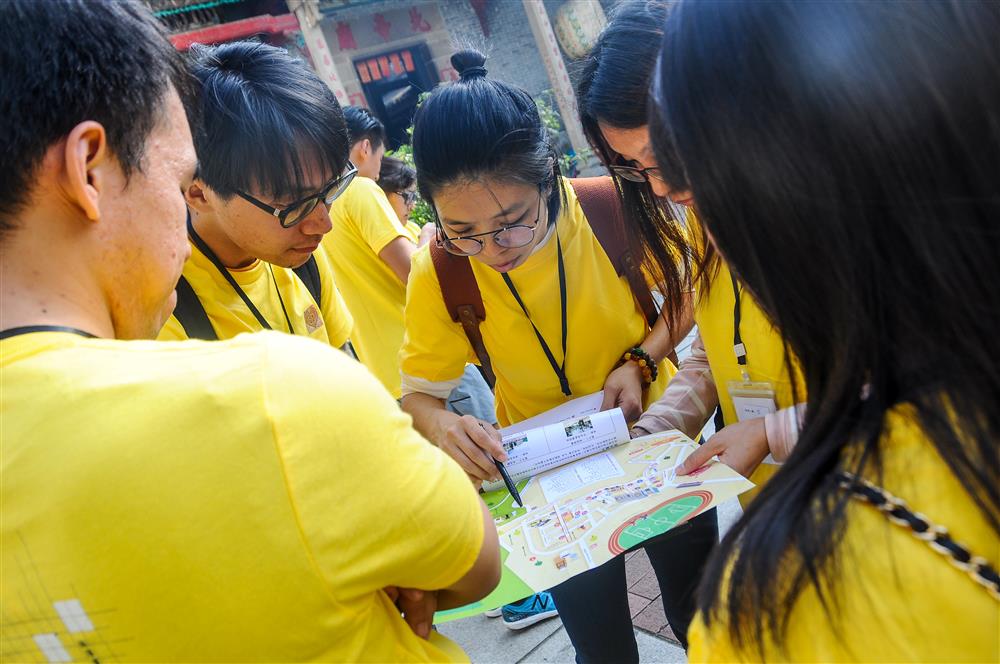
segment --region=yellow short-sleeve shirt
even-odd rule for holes
[[[884,514],[867,504],[852,500],[847,507],[844,537],[836,546],[838,561],[831,611],[839,622],[832,627],[813,587],[807,587],[797,598],[789,614],[783,652],[770,634],[764,645],[765,661],[829,662],[855,661],[878,662],[1000,662],[1000,604],[980,585],[905,528],[890,522]],[[868,478],[906,502],[911,510],[924,514],[929,521],[947,527],[954,539],[996,566],[1000,561],[1000,539],[912,418],[899,409],[887,418],[883,450],[884,476]],[[707,626],[699,613],[688,632],[690,662],[760,661],[760,655],[752,645],[742,652],[733,645],[724,611]]]
[[[343,346],[351,334],[354,322],[338,289],[327,256],[318,250],[314,255],[321,283],[321,302],[317,303],[307,287],[292,269],[277,266],[258,260],[246,268],[230,269],[230,273],[273,330],[307,336],[335,347]],[[228,339],[244,332],[258,332],[263,328],[250,309],[213,263],[192,242],[191,255],[184,267],[183,275],[193,289],[210,320],[218,339]],[[171,316],[159,334],[159,340],[183,340],[189,337],[176,316]]]
[[[557,239],[554,235],[509,275],[532,317],[530,322],[515,300],[499,273],[474,259],[470,260],[487,315],[480,329],[496,375],[496,411],[498,422],[504,426],[531,417],[568,400],[531,326],[534,321],[558,362],[562,362],[560,296],[557,269]],[[556,232],[563,251],[567,286],[567,340],[565,369],[574,398],[598,391],[625,351],[641,343],[648,334],[647,324],[637,307],[626,279],[618,276],[587,221],[571,186],[565,183],[566,203],[556,222]],[[478,362],[461,326],[453,321],[444,304],[440,286],[427,248],[421,248],[414,256],[407,292],[406,335],[400,357],[402,373],[431,381],[451,380],[461,376],[467,362]],[[676,369],[668,360],[662,361],[658,380],[645,392],[645,407],[658,398]]]
[[[740,381],[744,367],[752,382],[768,382],[774,388],[776,407],[782,409],[796,404],[787,367],[785,349],[780,335],[748,291],[740,286],[741,317],[739,331],[746,350],[747,363],[742,369],[738,363],[734,348],[735,320],[734,316],[735,294],[730,270],[723,260],[718,259],[718,269],[712,275],[709,288],[696,292],[694,317],[703,342],[717,392],[725,424],[738,422],[733,401],[728,390],[728,381]],[[758,487],[740,496],[741,502],[746,506],[781,466],[761,463],[750,478]],[[693,212],[688,211],[689,234],[696,242],[703,236]],[[798,376],[797,386],[804,400],[804,381]]]
[[[414,231],[401,223],[382,189],[373,180],[357,176],[346,190],[332,205],[330,211],[332,229],[324,238],[322,248],[328,255],[338,284],[355,322],[351,340],[358,357],[397,399],[400,395],[400,382],[398,354],[403,338],[403,312],[406,288],[392,269],[379,257],[379,253],[393,240],[402,237],[416,244],[417,237]]]
[[[428,641],[414,636],[382,589],[388,585],[433,589],[453,584],[470,570],[480,551],[483,533],[480,499],[457,464],[418,435],[385,389],[359,364],[326,345],[296,336],[267,332],[216,342],[113,341],[88,339],[65,333],[36,333],[0,340],[2,439],[2,600],[5,626],[0,637],[5,661],[46,661],[43,646],[78,661],[446,661],[466,659],[459,648],[435,632]]]

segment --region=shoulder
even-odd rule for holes
[[[411,272],[410,279],[417,278],[423,279],[430,278],[436,282],[436,275],[430,251],[430,245],[425,245],[415,250],[411,260]]]
[[[381,187],[372,179],[361,176],[357,176],[343,195],[348,203],[355,206],[362,205],[382,204],[389,205],[387,196]]]

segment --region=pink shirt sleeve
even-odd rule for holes
[[[673,377],[659,400],[650,406],[633,427],[636,434],[641,435],[672,429],[680,430],[691,438],[696,438],[718,404],[718,395],[703,343],[699,333],[692,342],[691,355],[681,362],[677,374]]]

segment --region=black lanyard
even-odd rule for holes
[[[195,231],[189,214],[187,222],[188,232],[195,245],[213,264],[240,297],[263,328],[267,330],[273,329],[228,270],[213,251]],[[275,279],[272,268],[270,273],[288,328],[289,334],[295,334]]]
[[[740,367],[745,381],[749,381],[749,375],[747,369],[747,354],[746,347],[742,339],[740,330],[741,316],[741,290],[735,276],[731,274],[735,302],[734,307],[734,351],[736,356],[737,362]]]
[[[35,325],[33,326],[23,326],[0,331],[0,340],[31,333],[44,332],[60,332],[73,334],[87,338],[98,338],[90,333],[73,327],[50,325]]]
[[[519,294],[507,273],[502,273],[501,276],[530,323],[545,355],[549,362],[559,381],[562,392],[566,396],[572,395],[568,379],[565,372],[567,337],[567,290],[563,255],[559,238],[557,233],[557,248],[559,287],[560,291],[562,346],[563,357],[561,365],[557,363],[549,347],[538,329],[533,322]]]

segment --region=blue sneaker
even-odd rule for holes
[[[517,630],[527,627],[543,620],[557,616],[558,612],[552,597],[549,592],[541,592],[519,602],[507,605],[502,607],[502,615],[505,626],[510,629]]]

